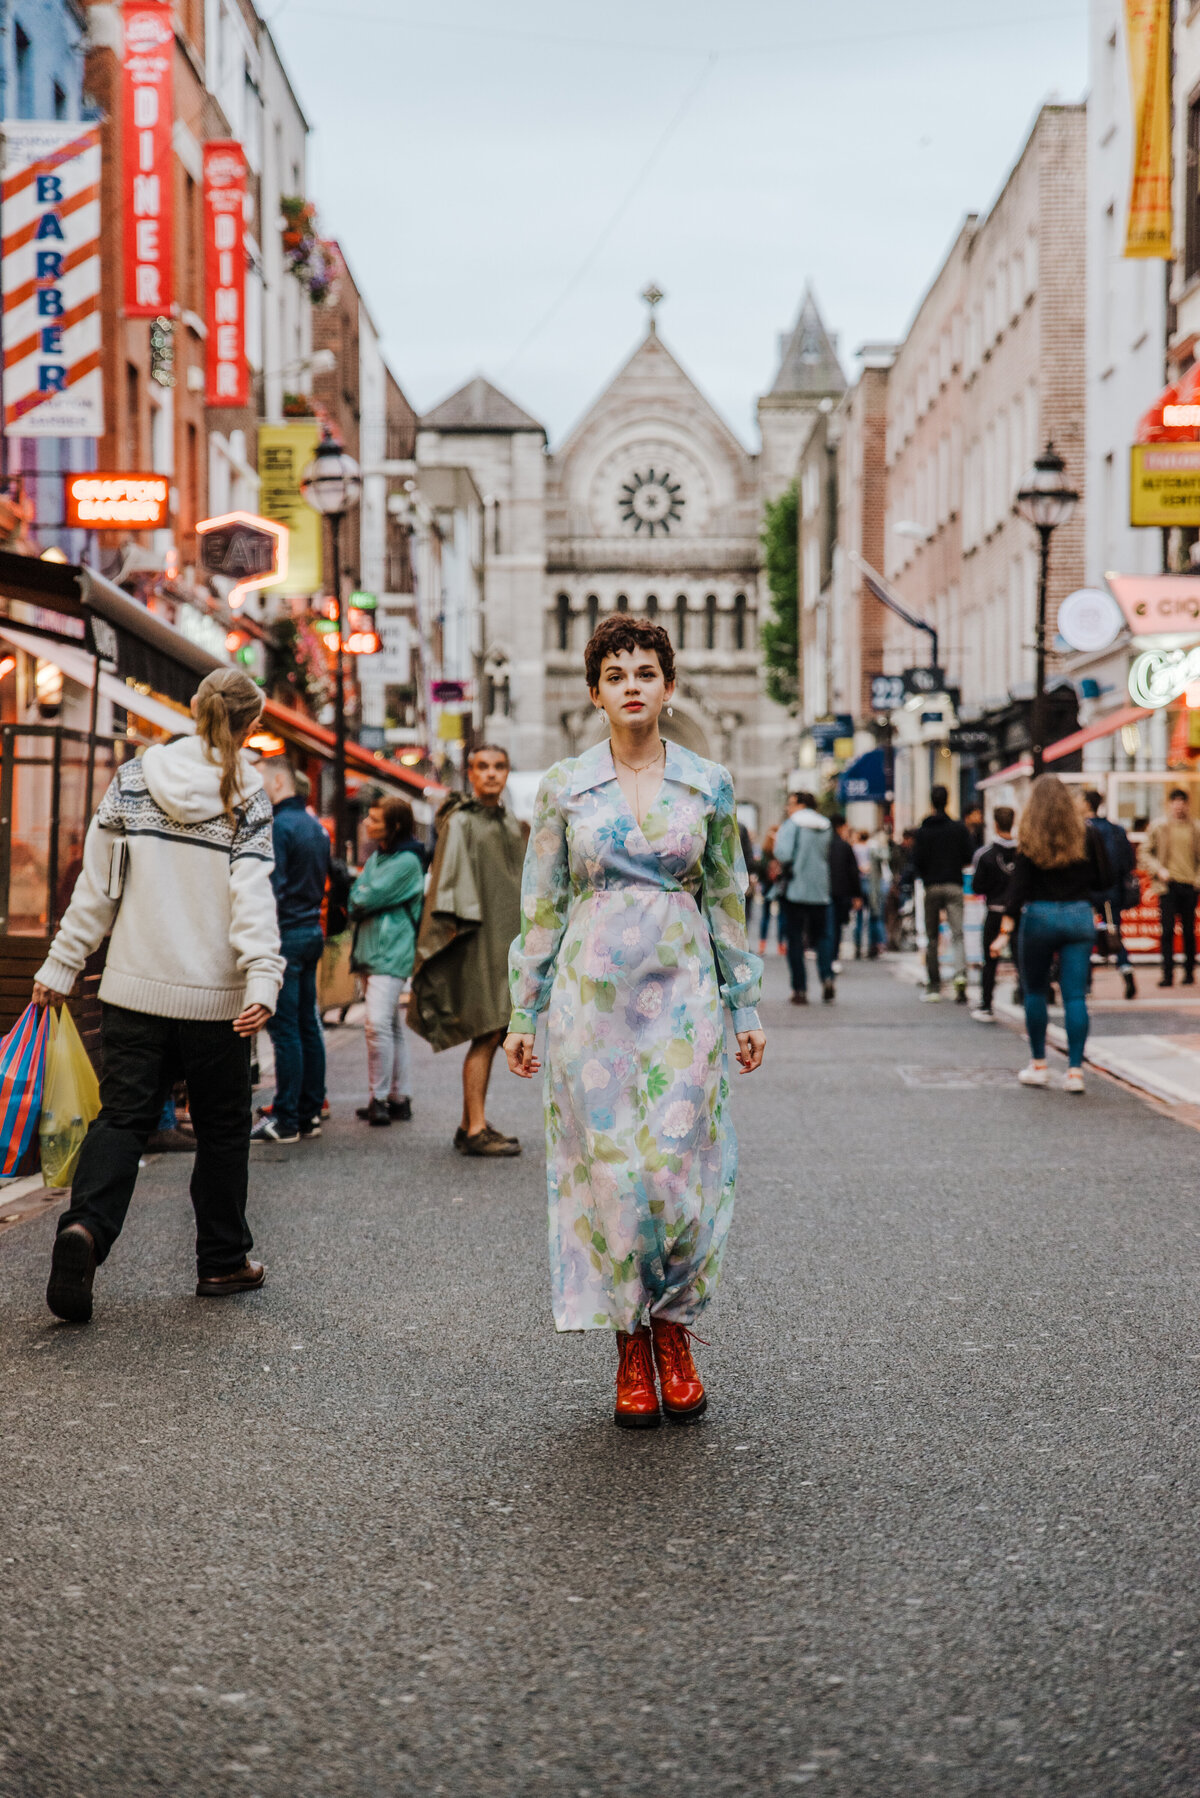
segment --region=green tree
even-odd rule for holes
[[[761,540],[763,545],[767,582],[770,594],[770,614],[760,633],[767,666],[766,685],[768,696],[779,704],[792,707],[798,700],[799,660],[799,550],[798,542],[799,500],[795,482],[776,501],[766,503]]]

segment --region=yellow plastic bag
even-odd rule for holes
[[[47,1188],[66,1188],[72,1183],[86,1131],[101,1108],[98,1081],[70,1013],[64,1003],[56,1022],[52,1014],[50,1038],[46,1054],[41,1118],[39,1126],[42,1173]]]

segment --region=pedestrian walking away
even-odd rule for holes
[[[816,808],[815,796],[802,790],[795,795],[796,805],[781,825],[776,838],[775,857],[780,866],[793,1005],[807,1005],[807,948],[815,951],[824,1000],[831,1003],[835,996],[833,969],[833,934],[830,926],[832,825]]]
[[[1013,834],[1015,814],[1011,807],[999,806],[993,811],[995,834],[993,842],[976,856],[973,868],[972,891],[985,901],[986,908],[982,930],[981,1004],[971,1014],[976,1021],[994,1023],[993,1003],[999,960],[991,954],[992,946],[1002,932],[1007,896],[1017,857],[1017,841]]]
[[[1122,911],[1140,904],[1141,894],[1136,872],[1137,860],[1134,848],[1120,822],[1101,816],[1102,796],[1098,790],[1085,790],[1084,797],[1091,823],[1104,846],[1112,877],[1112,886],[1092,896],[1095,909],[1104,919],[1108,945],[1112,949],[1117,967],[1123,977],[1125,998],[1132,1001],[1137,995],[1136,981],[1121,930]]]
[[[373,1126],[390,1126],[393,1121],[409,1121],[412,1115],[407,1022],[407,997],[424,894],[424,865],[410,804],[399,797],[378,801],[369,811],[365,830],[376,848],[349,894],[349,915],[355,927],[351,966],[365,976],[365,1021],[369,1090],[368,1104],[358,1109],[357,1116]]]
[[[470,753],[467,769],[471,795],[454,795],[439,809],[437,841],[417,945],[409,1009],[409,1024],[438,1051],[470,1042],[463,1066],[463,1107],[453,1147],[472,1158],[519,1155],[520,1142],[491,1125],[485,1111],[493,1060],[503,1040],[508,1020],[508,949],[520,926],[521,874],[526,842],[519,823],[501,803],[510,767],[506,749],[484,743]]]
[[[831,818],[834,834],[830,847],[830,889],[833,941],[832,949],[833,973],[839,972],[843,934],[853,915],[861,910],[863,890],[862,876],[854,841],[844,814],[838,813]]]
[[[975,850],[969,831],[962,822],[947,815],[948,793],[944,786],[934,785],[930,795],[933,809],[917,830],[913,845],[913,867],[924,888],[924,921],[927,940],[926,955],[927,984],[923,997],[931,1002],[941,998],[940,925],[944,912],[951,935],[954,963],[954,985],[956,1002],[967,1003],[967,976],[963,916],[963,870],[971,863]]]
[[[1152,884],[1160,905],[1162,969],[1159,987],[1173,986],[1175,925],[1178,920],[1182,941],[1184,969],[1182,984],[1191,986],[1195,981],[1197,888],[1200,884],[1200,823],[1190,817],[1188,793],[1179,787],[1169,794],[1167,815],[1151,825],[1142,847],[1143,861],[1152,878]]]
[[[275,895],[285,974],[275,1013],[267,1025],[275,1055],[275,1093],[272,1108],[253,1128],[252,1141],[285,1144],[320,1135],[326,1072],[324,1033],[317,1002],[317,977],[325,940],[321,916],[331,864],[330,838],[297,792],[291,764],[282,755],[261,764],[262,781],[273,808],[274,865],[271,882]]]
[[[69,1207],[59,1220],[47,1296],[51,1311],[70,1323],[91,1318],[93,1277],[121,1232],[136,1183],[140,1158],[176,1080],[186,1079],[196,1150],[190,1188],[197,1228],[198,1296],[214,1297],[262,1285],[266,1270],[248,1257],[253,1242],[246,1218],[251,1107],[251,1040],[273,1012],[284,974],[272,887],[272,814],[259,773],[241,747],[262,713],[262,693],[245,672],[227,667],[205,677],[192,703],[198,734],[152,748],[117,771],[86,834],[82,871],[47,958],[37,974],[33,999],[42,1005],[69,995],[88,957],[111,932],[101,987],[102,1023],[101,1109],[83,1143]]]
[[[662,627],[617,613],[602,624],[584,653],[591,702],[608,717],[611,738],[551,770],[539,788],[523,881],[520,936],[511,951],[512,1014],[505,1049],[511,1069],[528,1078],[540,1067],[533,1051],[537,1018],[547,1011],[545,1092],[553,1311],[558,1330],[613,1329],[619,1346],[615,1422],[622,1427],[655,1427],[663,1410],[675,1422],[698,1418],[708,1402],[690,1350],[691,1330],[716,1288],[734,1205],[738,1145],[731,1121],[722,1000],[731,1012],[743,1072],[760,1066],[765,1042],[756,1013],[763,964],[746,946],[744,903],[747,885],[729,773],[659,736],[659,717],[675,690],[672,644]]]
[[[990,946],[993,959],[1001,954],[1013,927],[1019,927],[1018,954],[1031,1061],[1017,1076],[1023,1085],[1045,1088],[1050,1082],[1045,1050],[1048,1024],[1047,996],[1053,960],[1058,957],[1069,1061],[1063,1089],[1076,1095],[1084,1092],[1083,1061],[1089,1023],[1086,996],[1088,970],[1096,933],[1090,895],[1111,885],[1109,862],[1099,833],[1085,823],[1083,810],[1065,784],[1052,774],[1038,777],[1020,823],[1017,855],[1006,898],[1002,930]]]

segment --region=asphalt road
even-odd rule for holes
[[[701,1425],[638,1436],[612,1428],[612,1341],[554,1335],[549,1318],[538,1094],[498,1073],[491,1115],[525,1134],[523,1160],[468,1163],[452,1153],[458,1058],[419,1055],[415,1121],[374,1133],[353,1120],[363,1049],[358,1032],[335,1033],[330,1086],[337,1119],[321,1142],[256,1153],[251,1218],[270,1275],[264,1292],[214,1304],[193,1299],[187,1162],[167,1158],[146,1169],[125,1236],[98,1280],[96,1322],[84,1331],[54,1325],[41,1304],[53,1219],[37,1218],[0,1237],[0,1793],[23,1798],[559,1794],[572,1798],[786,1794],[1143,1796],[1200,1792],[1197,1596],[1198,1136],[1096,1076],[1084,1101],[1015,1087],[1021,1043],[950,1006],[926,1007],[883,966],[850,967],[834,1008],[789,1009],[774,961],[767,1066],[736,1093],[744,1169],[724,1288],[704,1328],[711,1409]]]

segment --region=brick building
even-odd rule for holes
[[[960,716],[969,720],[1027,704],[1032,694],[1038,562],[1036,536],[1012,509],[1021,480],[1046,439],[1053,439],[1075,488],[1084,493],[1085,341],[1085,109],[1081,104],[1043,107],[996,201],[983,219],[968,218],[924,298],[896,358],[889,384],[888,494],[885,572],[910,607],[937,627],[948,685],[960,693]],[[897,757],[897,793],[902,813],[922,810],[931,780],[970,787],[975,768],[959,769],[946,744],[949,712],[942,719],[902,714],[907,753]],[[1084,582],[1084,506],[1053,538],[1046,639],[1053,648],[1057,603]],[[924,645],[900,619],[889,614],[885,629],[885,667],[894,673],[925,659]]]

